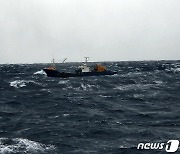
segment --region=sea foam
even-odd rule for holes
[[[11,153],[49,153],[49,152],[54,150],[56,149],[55,146],[51,145],[47,145],[37,142],[26,139],[20,138],[9,139],[7,138],[0,138],[0,153],[4,154]]]

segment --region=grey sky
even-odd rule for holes
[[[90,56],[92,61],[102,61],[107,60],[111,61],[130,60],[137,60],[180,59],[180,0],[0,0],[0,63],[22,63],[49,62],[52,58],[61,59],[67,57],[69,61],[79,61],[84,60],[83,56]]]

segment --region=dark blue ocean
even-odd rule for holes
[[[109,76],[68,78],[64,79],[58,78],[48,78],[41,69],[48,67],[48,64],[8,64],[0,65],[0,153],[7,154],[102,154],[122,154],[166,153],[165,148],[161,150],[137,150],[138,143],[167,143],[168,140],[180,140],[180,61],[140,61],[138,62],[111,62],[103,63],[109,70],[118,71],[118,75]],[[62,65],[58,65],[59,70],[64,70],[73,72],[80,63],[67,63]]]

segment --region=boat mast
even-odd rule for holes
[[[66,58],[64,59],[63,59],[62,63],[66,63],[64,62],[68,59]]]
[[[53,57],[52,62],[52,64],[53,68],[57,68],[55,66],[55,59]]]
[[[89,59],[89,57],[84,57],[85,59],[85,63],[86,65]]]

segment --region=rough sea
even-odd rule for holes
[[[137,62],[109,62],[103,63],[109,70],[118,71],[118,75],[109,76],[87,77],[65,78],[51,78],[46,76],[42,69],[49,66],[48,64],[8,64],[0,65],[0,153],[5,154],[101,154],[126,154],[166,153],[165,146],[161,149],[148,150],[136,149],[139,143],[166,143],[170,140],[180,140],[180,61],[141,61]],[[58,65],[59,70],[64,70],[73,72],[80,63],[67,63],[62,65]]]

